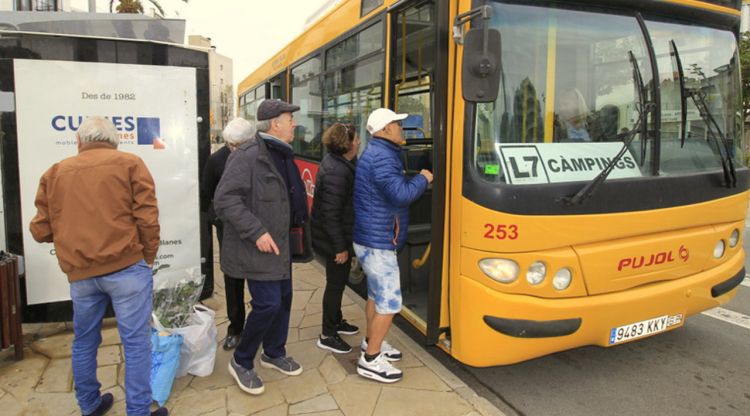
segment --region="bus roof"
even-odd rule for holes
[[[309,25],[304,31],[272,57],[253,71],[238,84],[237,92],[239,96],[268,78],[277,74],[295,62],[356,26],[355,22],[365,20],[398,1],[399,0],[384,0],[383,4],[374,9],[364,16],[360,16],[360,6],[363,0],[342,0],[333,6],[326,5],[322,8],[331,7],[329,11],[325,13],[317,20]]]
[[[236,91],[239,97],[262,82],[278,74],[294,63],[312,53],[333,40],[346,33],[361,22],[403,0],[384,0],[381,5],[368,12],[365,16],[361,16],[360,9],[363,0],[330,0],[311,16],[323,15],[313,22],[308,22],[304,31],[267,61],[254,70],[239,83]],[[739,16],[740,0],[663,0],[667,3],[702,9],[724,14]],[[736,7],[731,6],[736,3]]]

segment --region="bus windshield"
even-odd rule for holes
[[[629,142],[628,149],[609,174],[609,179],[692,174],[722,170],[722,151],[740,165],[739,71],[736,39],[730,31],[644,18],[648,41],[635,15],[572,10],[494,2],[491,26],[500,31],[502,38],[502,71],[498,97],[495,102],[478,104],[474,112],[471,163],[483,180],[494,183],[531,185],[591,180],[599,174],[622,148],[624,142]],[[706,99],[703,114],[691,99],[686,102],[687,119],[683,126],[682,116],[683,97],[687,88]],[[681,83],[670,50],[672,40],[678,48],[684,73]],[[715,138],[724,134],[732,150],[721,150],[722,141]],[[721,131],[706,121],[706,110],[715,119]],[[681,139],[682,128],[686,131],[684,144]],[[655,86],[654,73],[659,74]]]

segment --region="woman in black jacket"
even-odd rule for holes
[[[349,275],[353,253],[352,244],[352,231],[354,220],[352,197],[356,159],[361,142],[353,126],[349,124],[335,123],[324,132],[322,141],[329,153],[324,157],[318,171],[311,217],[313,247],[317,254],[324,257],[326,261],[326,277],[327,281],[323,299],[322,333],[317,342],[318,347],[337,353],[346,353],[351,351],[351,346],[340,337],[341,334],[353,335],[359,331],[358,327],[350,324],[344,320],[341,311],[342,296]]]

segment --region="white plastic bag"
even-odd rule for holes
[[[184,326],[180,328],[166,328],[169,333],[182,335],[183,341],[180,352],[180,364],[177,370],[176,377],[181,377],[190,374],[201,377],[210,375],[213,371],[217,347],[217,330],[214,321],[215,311],[201,305],[194,305],[193,312]]]

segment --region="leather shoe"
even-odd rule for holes
[[[113,404],[113,395],[110,393],[106,393],[101,396],[101,402],[99,406],[91,413],[86,416],[101,416],[105,414],[109,411]]]
[[[239,344],[241,337],[240,335],[228,335],[225,340],[223,345],[223,349],[225,350],[229,350],[233,349]]]
[[[169,413],[166,407],[161,407],[156,410],[151,412],[151,416],[168,416]]]

